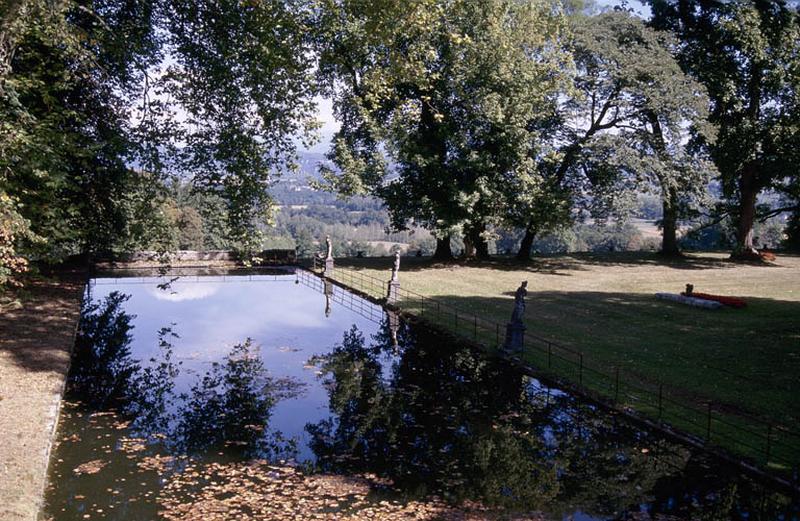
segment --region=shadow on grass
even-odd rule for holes
[[[579,253],[548,255],[539,255],[529,261],[519,261],[512,257],[504,256],[494,256],[489,260],[468,259],[456,259],[450,262],[435,261],[429,257],[403,257],[401,263],[401,271],[420,271],[430,269],[445,269],[455,267],[468,267],[494,269],[500,271],[515,271],[568,276],[570,271],[586,271],[588,267],[644,266],[663,267],[678,270],[703,270],[740,268],[744,264],[731,261],[724,256],[711,256],[706,253],[688,253],[681,257],[670,257],[650,252],[625,252],[589,253]],[[393,257],[372,257],[368,258],[348,258],[336,259],[339,265],[354,269],[366,269],[385,270],[390,273],[393,262]],[[781,267],[781,257],[796,258],[796,255],[780,255],[775,263],[764,263],[753,267]]]
[[[527,340],[536,345],[537,338],[566,347],[564,353],[582,353],[586,365],[610,374],[619,366],[635,379],[654,388],[663,383],[676,396],[681,396],[699,403],[710,400],[732,411],[742,411],[797,426],[800,421],[800,406],[795,398],[800,392],[800,381],[796,377],[800,367],[800,302],[747,297],[748,307],[741,310],[727,309],[707,310],[659,300],[648,294],[589,292],[545,292],[529,291],[526,312]],[[472,337],[485,333],[491,342],[499,333],[501,342],[513,308],[513,291],[508,296],[486,297],[443,296],[426,303],[426,317],[434,322],[439,321],[451,328],[460,323],[460,334]],[[453,312],[442,306],[437,314],[436,301],[458,308],[460,317],[456,320]],[[409,310],[419,312],[417,303],[409,302]]]

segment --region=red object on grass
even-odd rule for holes
[[[682,295],[707,300],[719,302],[722,304],[738,309],[743,308],[747,306],[746,302],[742,299],[737,297],[724,296],[693,292],[688,295],[683,291]]]

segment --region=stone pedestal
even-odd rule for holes
[[[325,261],[323,276],[330,277],[328,276],[333,276],[334,268],[334,259],[332,258],[326,258]]]
[[[394,304],[398,302],[400,298],[399,289],[400,291],[400,284],[399,280],[392,280],[388,282],[387,301],[388,304]]]
[[[524,340],[524,335],[526,328],[521,322],[514,323],[514,322],[507,323],[504,349],[510,352],[520,352],[523,350]]]

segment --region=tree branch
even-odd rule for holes
[[[771,210],[758,216],[758,220],[763,223],[770,218],[785,212],[795,212],[800,211],[800,204],[796,205],[784,207]]]

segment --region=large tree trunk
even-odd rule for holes
[[[537,232],[534,227],[528,227],[526,230],[521,242],[520,247],[516,256],[516,259],[520,261],[527,261],[531,259],[531,251]]]
[[[446,236],[443,238],[437,238],[436,250],[435,251],[433,257],[434,260],[443,261],[448,261],[453,260],[453,257],[450,244],[450,236]]]
[[[486,260],[490,258],[488,246],[488,243],[482,235],[486,228],[485,224],[482,223],[468,230],[464,237],[464,245],[465,249],[464,256],[467,258],[476,258]]]
[[[800,252],[800,210],[795,210],[789,219],[785,231],[787,237],[784,242],[784,246],[788,251],[795,252]]]
[[[475,258],[475,246],[471,235],[472,234],[468,233],[463,236],[463,258],[468,259]]]
[[[754,161],[744,165],[738,179],[739,197],[739,206],[737,220],[737,243],[730,258],[744,260],[762,260],[754,244],[753,237],[753,230],[756,214],[756,205],[757,197],[760,187],[758,176],[757,163]],[[748,97],[749,105],[747,111],[748,117],[754,128],[758,127],[760,116],[762,82],[764,74],[763,64],[757,61],[752,61],[750,65],[751,69],[748,85]]]
[[[475,243],[476,253],[478,259],[486,260],[490,259],[489,248],[488,242],[481,236],[479,236],[477,242]]]
[[[659,174],[658,179],[662,189],[662,244],[660,254],[670,256],[680,256],[680,251],[678,247],[677,240],[678,202],[678,192],[671,184],[670,179]],[[655,147],[659,156],[666,156],[666,144],[664,138],[663,131],[658,116],[653,110],[647,111],[647,117],[651,124]]]
[[[747,166],[743,171],[739,180],[739,207],[737,223],[737,243],[734,251],[731,257],[735,259],[750,260],[760,260],[759,253],[754,244],[753,237],[753,230],[756,214],[756,204],[758,192],[756,181],[756,176],[752,166]]]
[[[680,256],[681,254],[678,246],[677,237],[677,223],[678,219],[677,202],[677,193],[672,189],[668,189],[668,193],[665,194],[662,203],[663,214],[662,221],[662,244],[660,253],[669,256]]]

